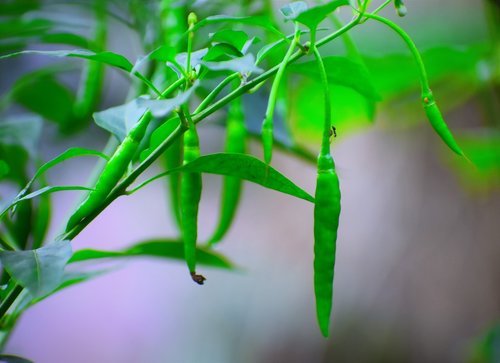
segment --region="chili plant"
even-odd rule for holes
[[[1,122],[0,146],[2,151],[0,166],[2,177],[17,189],[13,197],[2,199],[0,237],[2,270],[0,296],[0,319],[4,343],[19,317],[27,308],[58,291],[96,276],[96,272],[69,273],[64,270],[68,264],[127,256],[148,256],[186,260],[186,274],[202,285],[206,277],[197,272],[207,266],[231,269],[234,265],[211,247],[224,240],[237,212],[242,185],[249,182],[314,204],[314,265],[314,287],[319,327],[325,337],[330,333],[336,242],[341,208],[340,199],[342,181],[338,178],[330,148],[341,128],[332,121],[336,111],[331,104],[330,85],[340,84],[357,92],[373,107],[379,98],[359,50],[350,37],[350,32],[372,21],[386,27],[403,40],[414,60],[421,88],[423,109],[436,133],[459,158],[465,155],[444,120],[430,87],[424,63],[411,37],[398,25],[380,14],[393,5],[401,17],[407,13],[404,2],[388,0],[373,8],[370,0],[336,0],[313,6],[301,1],[288,4],[275,17],[269,4],[244,16],[239,14],[248,4],[244,1],[233,9],[234,15],[213,15],[227,10],[214,3],[202,9],[172,0],[119,2],[97,0],[89,4],[73,4],[88,10],[94,25],[92,34],[72,33],[60,19],[46,19],[37,11],[47,6],[37,1],[0,5],[10,27],[22,35],[16,38],[4,30],[0,62],[7,62],[11,58],[40,56],[84,59],[84,65],[76,90],[66,86],[59,77],[66,70],[64,65],[43,67],[19,79],[2,98],[3,109],[17,103],[31,113]],[[71,241],[116,199],[130,195],[162,177],[169,177],[170,208],[179,228],[178,236],[161,240],[142,242],[122,251],[73,250]],[[273,132],[275,108],[290,101],[282,90],[295,74],[321,79],[324,94],[321,138],[317,139],[318,156],[290,137],[285,141]],[[40,160],[32,146],[43,120],[56,123],[61,133],[71,134],[87,127],[91,120],[110,133],[110,141],[104,151],[73,147],[49,161]],[[200,241],[197,232],[199,202],[202,195],[202,174],[216,174],[224,177],[219,221],[209,241]],[[102,160],[96,164],[96,177],[91,186],[52,185],[44,176],[49,169],[74,157],[93,156]],[[272,166],[272,152],[275,148],[317,164],[317,183],[314,197]],[[64,228],[54,241],[46,237],[52,208],[50,194],[66,191],[85,191],[84,199],[68,217]],[[123,55],[107,50],[110,21],[126,24],[141,36],[144,53],[133,62]],[[200,148],[197,127],[213,114],[227,118],[226,145],[223,153],[205,154]],[[105,82],[105,72],[113,68],[132,80],[128,98],[123,104],[102,110],[99,102]],[[260,132],[248,128],[243,98],[250,102],[254,92],[263,92],[269,96]],[[320,48],[341,41],[346,45],[347,56],[325,56]],[[165,171],[139,184],[135,181],[157,160]],[[249,154],[246,145],[250,138],[262,141],[263,160]],[[62,50],[31,49],[34,43],[64,45]],[[352,19],[344,24],[336,16],[337,10],[349,14]],[[51,92],[44,94],[37,90],[49,87]],[[135,16],[127,16],[127,5]]]

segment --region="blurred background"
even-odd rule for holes
[[[381,13],[401,25],[413,38],[428,68],[431,86],[450,127],[475,166],[451,153],[430,127],[421,108],[416,68],[401,39],[378,23],[367,22],[350,33],[368,69],[380,98],[373,116],[374,103],[345,87],[333,86],[332,100],[337,134],[332,149],[341,183],[342,205],[335,272],[334,305],[330,339],[324,339],[317,328],[312,279],[313,241],[313,205],[246,182],[237,218],[226,239],[215,248],[238,266],[236,272],[199,267],[207,279],[205,286],[193,285],[182,262],[135,258],[123,263],[102,265],[111,272],[63,291],[30,308],[21,318],[6,348],[6,352],[27,357],[38,363],[104,363],[347,362],[500,362],[500,137],[498,1],[407,1],[408,15],[399,19],[390,5]],[[120,249],[147,238],[176,237],[178,233],[169,209],[166,181],[158,181],[132,196],[118,199],[75,239],[72,248]],[[322,103],[316,80],[290,75],[282,92],[289,97],[278,109],[282,127],[277,136],[300,145],[315,154],[318,148],[321,123]],[[102,149],[109,135],[94,125],[67,138],[55,122],[44,123],[36,151],[46,161],[72,146]],[[125,26],[114,17],[109,17],[108,48],[134,61],[144,53],[144,35]],[[276,150],[272,165],[311,194],[315,189],[315,162]],[[93,14],[86,6],[48,1],[29,13],[62,19],[84,33],[92,31]],[[206,174],[200,212],[200,241],[208,239],[217,221],[222,178]],[[20,76],[51,63],[53,59],[26,56],[1,61],[0,91],[5,95]],[[94,159],[73,160],[49,172],[46,180],[59,185],[84,184],[94,168]],[[198,1],[190,5],[201,18],[218,13],[259,12],[269,3],[259,1],[211,2]],[[48,236],[55,239],[80,197],[75,192],[52,194],[53,214]],[[130,81],[115,71],[108,70],[98,111],[125,101]],[[203,154],[221,150],[224,141],[223,112],[199,125]],[[258,93],[245,96],[246,123],[251,130],[258,130],[265,111],[269,88],[263,87]],[[324,55],[344,55],[347,49],[341,39],[320,50]],[[3,108],[2,118],[26,113],[21,101]],[[112,12],[132,19],[131,9],[117,1],[111,3]],[[275,22],[285,29],[291,25],[282,23],[278,10],[285,2],[271,3]],[[77,87],[78,71],[60,77],[71,89]],[[261,145],[253,139],[249,149],[252,154],[262,158]],[[345,8],[337,15],[344,23],[353,15]],[[3,195],[17,191],[10,183],[2,183]],[[146,173],[154,176],[161,168],[157,165]],[[143,14],[146,25],[154,12]],[[62,46],[44,45],[44,49],[58,49]]]

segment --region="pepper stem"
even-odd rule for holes
[[[331,125],[331,110],[330,93],[328,80],[326,71],[323,60],[317,48],[315,43],[311,43],[311,49],[315,57],[317,63],[324,92],[325,113],[324,116],[324,125],[320,155],[326,155],[330,153],[330,147]]]

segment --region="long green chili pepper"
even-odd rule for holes
[[[75,102],[73,108],[73,112],[76,119],[84,121],[90,116],[99,102],[104,75],[104,66],[102,62],[88,61],[85,66],[82,72],[80,83]],[[100,51],[104,50],[107,36],[106,25],[106,0],[95,0],[96,27],[94,37],[95,51]]]
[[[87,197],[79,206],[70,218],[66,228],[66,233],[72,230],[79,222],[90,214],[107,196],[112,189],[125,173],[129,164],[134,156],[141,141],[152,118],[152,114],[148,111],[146,111],[115,152],[104,168],[95,185],[95,189],[90,192]]]
[[[81,220],[85,218],[98,207],[101,202],[103,202],[110,192],[125,173],[137,150],[140,142],[144,137],[148,126],[153,117],[151,113],[148,109],[141,117],[117,149],[102,171],[96,183],[94,190],[90,192],[70,218],[66,227],[66,233],[72,230]],[[167,97],[177,89],[185,82],[182,78],[173,83],[161,94],[159,98],[163,98]]]
[[[165,44],[174,49],[177,53],[186,46],[183,36],[186,28],[186,22],[185,11],[187,5],[179,6],[175,4],[176,0],[162,0],[160,4],[160,10],[161,32],[162,36],[160,45]],[[180,185],[180,174],[176,174],[167,179],[169,194],[169,202],[170,208],[178,227],[180,227],[180,197],[179,193]],[[182,136],[176,140],[172,146],[165,151],[163,160],[167,171],[181,165],[182,161]],[[168,79],[168,67],[158,67],[156,72],[163,72],[166,79]]]
[[[332,307],[333,287],[337,232],[341,208],[340,202],[341,196],[338,177],[335,171],[335,165],[330,152],[331,110],[328,81],[322,58],[313,42],[311,47],[318,64],[324,89],[325,107],[325,118],[321,149],[317,162],[317,179],[315,195],[314,218],[314,285],[318,323],[323,336],[327,337],[329,333],[329,324]]]
[[[420,54],[413,41],[403,29],[391,21],[377,15],[371,14],[364,14],[364,16],[382,23],[394,30],[404,41],[411,52],[418,66],[421,88],[421,95],[424,108],[428,119],[434,129],[448,147],[457,154],[465,157],[465,155],[456,142],[452,134],[443,118],[435,101],[431,90],[428,81],[427,73]]]
[[[225,235],[231,226],[235,216],[241,193],[242,183],[241,179],[228,176],[224,178],[219,221],[218,225],[214,233],[207,243],[212,245],[220,241]],[[226,131],[226,138],[225,151],[232,153],[246,153],[246,138],[247,132],[245,124],[242,98],[240,97],[232,102],[229,107]]]
[[[200,173],[188,172],[190,173],[182,173],[180,185],[180,196],[181,222],[182,236],[184,245],[185,259],[189,269],[193,281],[199,284],[203,284],[205,279],[202,275],[196,274],[196,260],[197,222],[199,205],[201,197],[202,185],[202,178]],[[180,115],[182,120],[188,125],[188,129],[184,134],[184,149],[183,164],[186,164],[196,159],[200,156],[200,151],[199,140],[196,128],[189,115],[181,110]]]
[[[463,152],[456,142],[452,134],[448,128],[430,90],[428,90],[422,97],[423,106],[428,119],[431,125],[437,133],[454,152],[461,156],[465,156]]]
[[[280,65],[272,85],[268,102],[266,113],[262,125],[262,140],[264,152],[264,160],[266,164],[270,164],[272,158],[273,136],[273,130],[274,126],[273,119],[273,115],[277,100],[280,82],[284,74],[285,69],[296,46],[299,42],[300,34],[300,30],[297,23],[295,26],[295,35],[289,47],[289,48]]]
[[[191,276],[194,282],[202,285],[206,279],[204,276],[196,274],[196,251],[198,219],[198,212],[202,188],[202,180],[201,173],[186,172],[182,174],[180,184],[180,201],[181,229],[184,246],[185,259]],[[182,106],[179,114],[182,123],[188,128],[184,134],[183,159],[183,164],[186,164],[197,159],[200,155],[200,151],[199,138],[197,132],[196,127],[186,106]],[[192,45],[194,34],[192,30],[197,20],[196,14],[192,12],[188,15],[188,30],[186,73],[188,78],[186,80],[186,88],[196,75],[191,68],[191,57]]]

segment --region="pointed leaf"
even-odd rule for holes
[[[98,151],[90,149],[76,148],[70,148],[51,160],[47,162],[41,166],[39,168],[33,177],[28,183],[24,189],[19,193],[17,197],[18,199],[24,196],[36,179],[42,175],[48,170],[62,162],[75,157],[86,156],[97,156],[102,158],[106,160],[110,160],[108,156]]]
[[[32,299],[28,304],[27,302],[27,307],[35,304],[41,301],[55,293],[77,284],[85,282],[91,279],[102,275],[106,273],[112,269],[105,269],[103,270],[91,271],[65,272],[63,276],[61,284],[55,289],[50,293],[44,296],[39,297]]]
[[[69,262],[72,263],[99,259],[110,258],[137,257],[154,257],[171,259],[184,260],[184,246],[183,242],[168,240],[152,240],[139,243],[121,251],[103,251],[88,249],[80,250],[75,252]],[[199,246],[197,248],[197,262],[202,265],[220,268],[229,269],[234,268],[233,264],[221,255],[209,249]]]
[[[239,72],[240,74],[255,73],[261,73],[263,70],[255,65],[255,59],[252,54],[248,54],[242,57],[233,59],[227,61],[213,62],[203,62],[203,65],[210,69],[214,71],[224,71],[226,70],[234,72]]]
[[[54,74],[48,70],[42,69],[24,75],[16,81],[11,91],[11,96],[13,100],[27,109],[39,115],[48,120],[56,122],[60,126],[68,123],[72,116],[74,99],[73,94],[70,89],[57,80]]]
[[[3,59],[26,54],[35,54],[59,57],[73,57],[87,59],[103,63],[129,72],[132,70],[133,66],[128,59],[121,55],[108,51],[96,53],[88,50],[82,50],[78,49],[76,50],[60,50],[50,51],[28,50],[18,52],[0,56],[0,59]]]
[[[269,30],[281,37],[283,35],[279,30],[274,27],[267,17],[260,16],[237,17],[225,15],[213,15],[215,16],[210,16],[202,20],[195,24],[193,31],[195,31],[204,26],[223,22],[245,24],[264,28]]]
[[[367,98],[376,101],[381,99],[374,85],[370,75],[367,69],[362,63],[356,62],[344,57],[329,56],[323,59],[329,82],[351,88]],[[319,73],[314,61],[292,64],[286,68],[289,71],[302,74],[316,80],[319,79]]]
[[[328,3],[314,7],[308,9],[299,13],[295,18],[289,18],[303,24],[307,26],[311,31],[315,30],[320,23],[331,13],[341,6],[346,6],[350,5],[348,0],[335,0]]]
[[[225,43],[230,44],[240,51],[242,51],[247,42],[249,38],[245,32],[236,30],[228,29],[223,29],[215,33],[209,34],[212,44]]]
[[[217,153],[202,156],[195,160],[178,168],[173,169],[158,175],[146,181],[131,191],[133,193],[151,182],[159,178],[164,176],[181,172],[191,172],[215,174],[235,177],[255,183],[267,188],[291,195],[314,203],[314,198],[283,175],[276,170],[255,157],[243,154],[233,153]]]
[[[47,186],[29,194],[25,195],[20,198],[15,198],[11,201],[1,205],[0,220],[6,212],[11,208],[16,205],[21,201],[31,199],[42,195],[49,194],[61,191],[79,191],[83,190],[90,191],[94,189],[82,186]]]
[[[144,107],[149,108],[154,117],[158,118],[162,118],[166,116],[175,109],[185,103],[192,95],[198,84],[198,80],[193,86],[186,91],[178,94],[176,97],[170,99],[154,100],[150,100],[143,98],[139,98],[137,103],[139,107]]]
[[[191,68],[194,68],[201,64],[204,56],[208,53],[208,48],[204,48],[197,51],[191,53],[190,62]],[[182,67],[182,69],[186,69],[187,67],[187,53],[184,52],[177,55],[175,58],[176,61],[178,66]]]
[[[165,62],[169,61],[171,62],[175,60],[176,51],[172,47],[167,45],[163,45],[155,49],[146,55],[139,57],[136,62],[131,72],[132,73],[139,71],[144,64],[149,61],[154,61]]]
[[[51,292],[61,284],[63,278],[65,266],[72,254],[71,246],[69,241],[57,241],[35,250],[27,251],[0,251],[0,260],[5,268],[16,282],[27,289],[33,297],[41,297]]]
[[[232,45],[227,43],[219,43],[209,48],[208,52],[204,55],[203,60],[205,62],[219,62],[241,57],[244,55],[242,52]]]
[[[147,106],[140,104],[139,99],[134,99],[128,103],[101,111],[92,114],[96,124],[107,131],[116,136],[119,141],[122,142],[137,122],[147,109]]]
[[[16,17],[9,19],[3,19],[0,23],[0,39],[6,39],[16,37],[26,37],[37,36],[42,33],[43,33],[54,26],[54,24],[51,20],[36,18],[27,19],[23,17]],[[5,15],[1,11],[0,14]]]
[[[87,48],[92,47],[88,39],[80,35],[72,33],[48,33],[46,34],[41,34],[40,41],[44,43],[55,44],[62,44],[69,45],[81,48]]]
[[[297,1],[286,5],[280,8],[280,11],[286,20],[292,20],[296,19],[299,14],[307,10],[308,9],[308,5],[306,2],[302,1]]]
[[[142,151],[140,156],[140,160],[143,161],[172,133],[177,127],[180,123],[179,117],[175,117],[168,120],[161,125],[153,131],[151,135],[149,145],[146,149]]]

